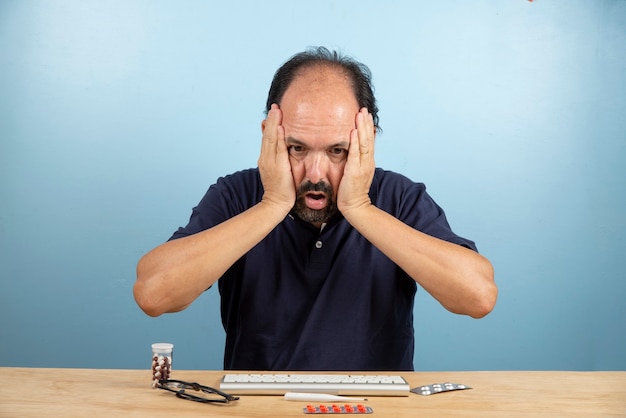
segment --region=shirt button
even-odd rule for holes
[[[318,249],[320,249],[321,248],[323,244],[322,245],[322,241],[318,241],[315,243],[315,247]]]

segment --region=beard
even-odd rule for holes
[[[297,193],[296,201],[292,211],[299,218],[305,222],[316,223],[323,223],[328,221],[331,217],[337,213],[337,206],[334,197],[333,189],[331,185],[322,181],[315,184],[309,181],[306,181],[299,186]],[[322,209],[312,209],[307,206],[305,202],[305,195],[309,192],[322,192],[326,195],[327,205]]]

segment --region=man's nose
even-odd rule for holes
[[[327,156],[323,153],[312,153],[307,156],[306,169],[306,176],[314,185],[327,177],[328,161]]]

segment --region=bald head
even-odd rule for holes
[[[336,76],[335,82],[340,78],[346,82],[350,89],[350,94],[358,104],[358,108],[366,107],[372,115],[376,129],[380,133],[380,128],[378,124],[378,109],[371,82],[371,74],[367,66],[353,59],[322,47],[308,49],[293,56],[276,71],[268,95],[266,106],[266,114],[274,103],[278,104],[282,107],[283,97],[290,86],[296,79],[306,74],[308,78],[308,82],[313,84],[322,83],[327,87],[332,80],[327,77]]]

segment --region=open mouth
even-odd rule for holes
[[[314,184],[307,180],[302,183],[298,189],[297,198],[294,207],[295,214],[302,220],[307,222],[318,223],[327,222],[337,211],[336,204],[334,200],[333,188],[330,184],[323,181]]]
[[[326,194],[319,192],[309,192],[304,195],[306,206],[311,209],[318,210],[323,209],[327,204],[327,199]]]

